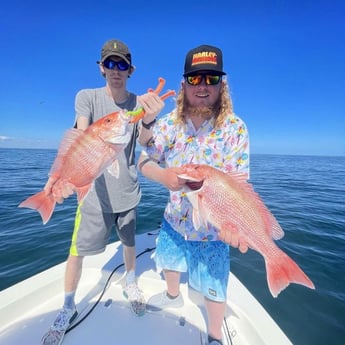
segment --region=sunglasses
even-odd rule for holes
[[[186,80],[189,85],[191,85],[195,86],[201,84],[202,80],[205,80],[206,85],[217,85],[222,79],[223,78],[219,75],[199,74],[197,75],[191,75],[186,77]]]
[[[126,71],[129,69],[130,65],[125,61],[124,60],[116,61],[110,59],[106,59],[103,63],[103,67],[104,65],[107,69],[111,69],[111,70],[115,69],[116,66],[118,70],[122,71]]]

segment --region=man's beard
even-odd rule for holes
[[[218,115],[220,110],[219,103],[221,102],[217,101],[213,106],[201,106],[197,107],[190,105],[190,104],[185,98],[184,110],[184,114],[189,116],[193,116],[200,117],[206,120],[210,119],[214,116]]]
[[[187,114],[190,116],[194,117],[198,117],[202,118],[206,120],[212,118],[214,111],[213,107],[202,106],[200,107],[192,107],[190,106],[185,109]]]

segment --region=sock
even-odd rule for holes
[[[219,339],[217,339],[213,337],[210,335],[208,335],[208,342],[211,343],[213,341],[215,341],[220,342],[218,343],[222,345],[223,344],[221,340]]]
[[[171,295],[167,292],[166,294],[168,298],[172,300],[177,298],[179,295],[179,293],[177,296],[173,296]]]
[[[126,275],[126,285],[128,285],[134,283],[135,283],[136,279],[134,270],[130,270],[132,271],[128,271]]]
[[[65,293],[65,296],[63,308],[68,309],[76,309],[74,298],[75,298],[75,291],[73,291],[71,292]]]

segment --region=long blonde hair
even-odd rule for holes
[[[226,117],[233,115],[233,106],[230,94],[229,87],[227,80],[223,78],[219,101],[217,101],[215,105],[213,110],[215,115],[214,114],[215,120],[215,128],[220,128]],[[186,122],[185,105],[185,100],[184,89],[185,88],[181,87],[178,93],[176,100],[176,107],[177,123],[185,124]]]

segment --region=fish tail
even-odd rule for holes
[[[23,207],[30,208],[36,210],[40,213],[43,223],[44,224],[46,224],[49,220],[50,219],[55,207],[56,203],[56,202],[51,194],[48,195],[43,191],[40,192],[28,198],[18,205],[18,207]]]
[[[315,286],[309,278],[296,263],[287,255],[283,251],[279,250],[279,254],[265,260],[266,264],[267,278],[269,289],[273,297],[277,297],[279,293],[287,287],[291,283],[300,284],[312,289],[315,289]]]

